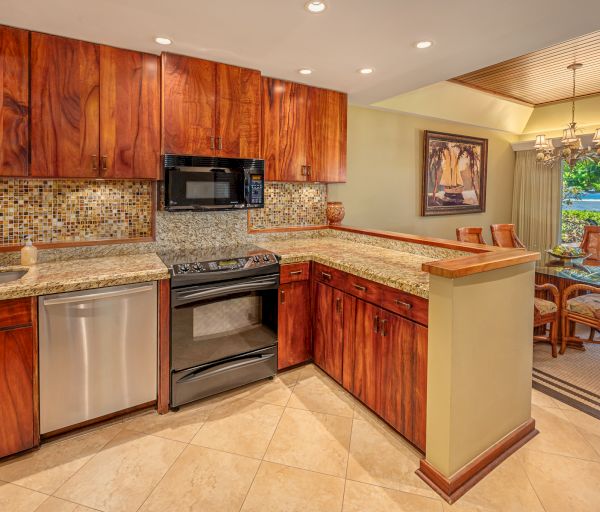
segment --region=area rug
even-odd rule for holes
[[[559,354],[557,358],[552,358],[549,345],[539,343],[534,345],[533,358],[533,387],[538,390],[552,397],[595,417],[600,419],[600,344],[585,344],[586,351],[579,351],[568,347],[564,355]]]

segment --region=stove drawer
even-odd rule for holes
[[[180,371],[173,371],[171,375],[171,406],[175,407],[241,386],[276,375],[277,369],[277,344],[263,349],[251,352],[214,363],[211,363]]]

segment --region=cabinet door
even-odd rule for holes
[[[344,324],[343,320],[344,306],[344,293],[322,283],[317,282],[315,286],[313,317],[313,340],[314,362],[330,376],[338,382],[342,384],[343,353],[344,347]]]
[[[160,93],[159,58],[152,55],[105,46],[100,46],[100,152],[101,156],[100,175],[104,178],[143,178],[158,179],[159,173],[160,143]]]
[[[266,180],[275,181],[306,181],[308,177],[307,169],[308,87],[304,85],[271,78],[262,78],[262,134],[263,156],[265,160],[265,172]]]
[[[377,412],[389,423],[421,450],[425,451],[427,372],[427,328],[394,314],[385,312],[380,329],[381,343],[381,381],[382,387],[380,404]]]
[[[216,63],[205,60],[165,53],[162,57],[163,119],[163,145],[164,153],[186,155],[210,156],[214,154],[216,145],[215,134],[216,110]]]
[[[26,176],[28,171],[28,97],[29,63],[28,59],[29,47],[29,31],[0,26],[0,176]]]
[[[308,159],[310,180],[326,182],[344,182],[346,178],[347,99],[347,95],[339,92],[317,88],[310,88],[309,99],[309,149],[310,153]]]
[[[2,419],[0,423],[0,458],[33,447],[36,443],[34,435],[34,410],[33,391],[34,357],[33,329],[30,326],[0,331],[0,409],[2,413]]]
[[[377,412],[380,404],[381,372],[381,356],[380,337],[378,333],[380,319],[382,314],[379,308],[359,299],[356,303],[354,350],[354,363],[352,389],[352,393],[370,408]]]
[[[222,157],[245,158],[260,158],[261,91],[260,72],[244,68],[222,64],[217,64],[217,127],[216,131],[217,141],[217,154]]]
[[[279,291],[278,328],[278,370],[301,363],[311,358],[311,329],[310,306],[310,285],[308,280],[281,285]]]
[[[36,177],[74,177],[85,178],[98,176],[99,154],[99,49],[97,45],[81,41],[39,33],[31,33],[31,162],[30,175]]]

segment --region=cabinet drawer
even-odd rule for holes
[[[428,300],[424,299],[420,297],[387,287],[381,289],[382,296],[381,307],[385,309],[415,321],[424,325],[428,325]]]
[[[280,283],[284,284],[297,281],[301,281],[308,280],[310,276],[310,262],[304,262],[302,263],[288,264],[280,266]]]
[[[26,297],[27,298],[12,299],[0,301],[0,329],[31,324],[32,318],[32,298]]]
[[[350,294],[374,304],[380,304],[382,297],[381,285],[375,282],[356,276],[350,274],[346,274],[346,277],[343,290]]]
[[[348,276],[345,272],[335,269],[329,267],[321,264],[315,263],[313,267],[313,275],[316,280],[338,289],[344,289],[344,284]]]

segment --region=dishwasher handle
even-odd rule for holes
[[[47,306],[78,303],[102,299],[106,299],[151,291],[155,288],[151,285],[149,286],[145,286],[108,292],[102,292],[76,296],[57,298],[53,299],[43,298],[43,305]]]

